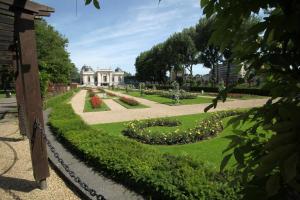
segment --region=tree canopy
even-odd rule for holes
[[[270,89],[272,98],[263,107],[250,110],[242,119],[251,122],[251,127],[229,137],[232,141],[228,148],[230,153],[225,156],[221,166],[222,170],[232,155],[237,162],[237,170],[241,172],[246,187],[243,191],[246,199],[299,199],[300,185],[300,157],[299,153],[300,137],[299,133],[300,103],[300,27],[300,2],[296,0],[278,1],[271,0],[259,1],[230,0],[226,1],[201,0],[201,5],[207,18],[215,18],[214,30],[210,38],[211,43],[223,50],[231,46],[231,57],[237,65],[244,65],[247,72],[265,77],[267,83],[262,89]],[[232,88],[228,87],[222,91],[214,102],[208,109],[217,105],[217,100],[226,100],[226,93]],[[248,24],[249,19],[254,16],[256,17],[263,16],[257,23]],[[243,35],[239,32],[242,27],[248,27]],[[232,120],[233,125],[238,126],[238,121]]]
[[[37,48],[38,62],[41,80],[42,89],[44,90],[47,85],[47,82],[58,83],[63,83],[68,84],[71,80],[71,75],[78,76],[73,74],[77,72],[74,64],[70,61],[69,54],[66,49],[68,44],[68,40],[58,32],[44,20],[36,21],[36,34]]]

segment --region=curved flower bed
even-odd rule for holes
[[[158,131],[152,131],[146,128],[156,126],[167,126],[169,127],[181,125],[180,121],[176,121],[168,119],[155,119],[143,121],[134,121],[129,123],[126,129],[122,131],[124,135],[143,143],[148,144],[170,145],[177,144],[184,144],[191,143],[199,141],[215,136],[224,129],[221,120],[227,117],[236,115],[242,113],[239,111],[223,111],[215,113],[211,116],[204,120],[200,121],[196,127],[191,129],[185,130],[176,129],[175,131],[171,131],[166,133],[162,133]]]

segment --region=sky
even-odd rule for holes
[[[87,6],[84,5],[84,0],[77,0],[77,13],[76,10],[76,0],[34,0],[37,2],[53,7],[56,11],[48,18],[46,18],[47,22],[51,25],[69,40],[69,44],[67,48],[71,59],[79,70],[83,65],[88,65],[95,69],[100,68],[114,68],[119,67],[123,70],[135,74],[135,69],[134,65],[136,57],[142,52],[148,50],[154,45],[164,41],[175,32],[179,32],[183,29],[195,25],[202,16],[202,11],[200,7],[200,0],[163,0],[158,6],[158,0],[100,0],[101,8],[99,11],[91,5]],[[206,74],[209,70],[197,65],[193,74]]]

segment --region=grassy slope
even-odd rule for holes
[[[135,109],[144,108],[148,108],[148,106],[146,106],[142,104],[141,104],[134,106],[128,104],[121,101],[122,100],[117,99],[113,99],[114,101],[118,103],[124,107],[128,109]]]
[[[125,94],[127,94],[136,97],[138,97],[153,101],[164,104],[173,105],[173,100],[165,97],[162,97],[158,95],[146,95],[140,96],[140,93],[138,92],[129,92]],[[183,105],[194,104],[211,103],[212,99],[210,98],[198,97],[195,99],[186,99],[180,100],[180,104]]]

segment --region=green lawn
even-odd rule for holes
[[[114,101],[118,103],[124,107],[128,109],[135,109],[148,108],[148,106],[146,106],[142,104],[141,104],[134,106],[128,104],[121,101],[122,100],[117,99],[113,99]]]
[[[95,108],[95,109],[93,108],[91,102],[90,103],[90,98],[87,94],[86,96],[84,110],[84,112],[95,112],[104,111],[108,111],[111,109],[103,102],[100,108]]]
[[[162,97],[158,95],[146,95],[140,96],[140,92],[136,91],[134,92],[130,91],[132,92],[124,93],[135,97],[138,97],[153,101],[163,104],[172,105],[174,105],[174,103],[172,99],[164,97]],[[212,101],[212,98],[198,97],[194,99],[186,99],[180,100],[180,105],[198,104],[209,103],[213,102]]]
[[[0,98],[6,98],[6,94],[2,89],[0,92]],[[16,96],[15,95],[14,91],[13,93],[12,91],[12,97]]]
[[[222,152],[227,146],[229,144],[229,140],[223,138],[228,135],[232,134],[233,126],[227,126],[228,119],[224,119],[225,130],[217,136],[211,139],[195,143],[190,144],[178,145],[152,145],[144,144],[142,145],[154,147],[162,152],[171,154],[176,155],[188,155],[197,160],[205,161],[207,163],[217,170],[223,157]],[[174,127],[152,127],[148,129],[155,130],[159,130],[163,132],[176,129],[184,129],[193,128],[197,123],[199,121],[209,116],[211,113],[203,113],[199,114],[174,117],[169,117],[172,119],[176,119],[182,122],[182,125]],[[125,137],[121,132],[126,126],[127,122],[122,122],[118,123],[102,124],[97,125],[93,125],[93,128],[103,131],[108,134],[121,137]],[[233,164],[233,161],[230,163]],[[244,126],[247,127],[248,125]]]

